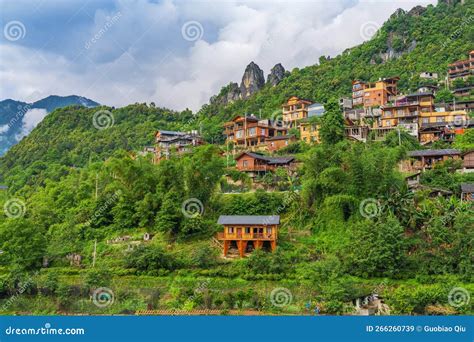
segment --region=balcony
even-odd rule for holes
[[[240,233],[240,234],[236,232],[232,233],[218,232],[217,235],[217,239],[220,240],[269,240],[267,241],[275,240],[275,235],[272,233]]]

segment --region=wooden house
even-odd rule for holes
[[[461,185],[461,200],[464,201],[473,201],[474,199],[474,183],[464,183],[462,184]]]
[[[296,141],[297,140],[295,136],[293,135],[279,135],[281,136],[276,136],[269,138],[266,140],[267,146],[267,150],[270,152],[274,152],[279,150],[287,146],[291,143]]]
[[[200,145],[204,143],[203,139],[198,135],[197,131],[188,132],[168,131],[164,130],[160,130],[155,133],[155,161],[158,162],[162,159],[169,159],[173,153],[180,154],[185,153],[190,151],[192,147]]]
[[[293,128],[299,128],[299,124],[301,120],[308,118],[308,108],[313,102],[305,99],[301,99],[293,95],[287,102],[282,105],[282,111],[283,121],[288,127]]]
[[[451,82],[458,78],[465,79],[474,74],[474,50],[471,50],[468,56],[468,59],[460,60],[448,65],[448,73],[449,81]]]
[[[401,166],[401,170],[411,172],[420,171],[424,171],[432,168],[438,163],[446,161],[451,159],[454,160],[461,160],[461,151],[454,149],[438,149],[436,150],[423,150],[409,151],[408,154],[409,159],[402,162]]]
[[[280,218],[278,215],[270,216],[253,216],[237,215],[231,216],[221,215],[217,222],[224,227],[224,231],[218,234],[217,239],[223,242],[223,255],[227,256],[229,250],[237,250],[240,257],[244,257],[246,253],[250,253],[255,249],[263,248],[273,251],[276,249],[278,234],[278,229],[280,222]]]
[[[268,172],[274,171],[276,168],[281,167],[292,169],[295,165],[295,158],[291,156],[283,157],[272,157],[264,155],[260,153],[250,152],[243,152],[235,158],[236,162],[236,169],[242,172],[247,172],[252,177],[264,174]]]
[[[470,150],[462,154],[463,162],[463,170],[466,171],[470,171],[474,170],[474,150]]]
[[[265,148],[267,139],[280,136],[283,136],[287,134],[287,128],[280,122],[268,119],[260,119],[253,115],[248,116],[236,116],[231,121],[224,123],[224,133],[227,143],[231,142],[236,147],[240,147],[252,149],[259,148]]]

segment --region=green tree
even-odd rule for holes
[[[321,123],[320,130],[319,134],[322,142],[328,144],[333,145],[343,140],[345,135],[344,132],[344,119],[341,111],[339,105],[336,100],[332,99],[325,106],[326,111],[322,118]]]

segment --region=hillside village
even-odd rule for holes
[[[397,90],[398,77],[387,77],[374,82],[356,80],[352,81],[352,92],[351,97],[339,99],[340,110],[343,114],[345,135],[348,139],[361,142],[374,141],[382,141],[391,132],[404,132],[415,138],[425,151],[407,153],[410,158],[400,163],[400,170],[411,173],[433,168],[437,162],[444,162],[449,159],[461,160],[460,171],[471,173],[474,169],[474,151],[461,151],[454,149],[433,149],[431,146],[441,143],[451,144],[457,135],[462,135],[466,130],[474,127],[474,99],[472,93],[474,86],[474,50],[469,52],[467,59],[456,61],[450,64],[445,77],[431,72],[420,73],[420,78],[425,80],[416,93],[402,94]],[[225,138],[225,156],[228,168],[230,157],[235,169],[249,175],[251,179],[258,182],[258,178],[279,168],[285,168],[290,175],[296,173],[298,162],[294,155],[286,155],[285,151],[291,151],[291,145],[301,142],[308,144],[317,144],[321,142],[319,130],[325,109],[323,104],[291,96],[271,118],[262,118],[252,114],[238,114],[230,121],[223,124],[222,133]],[[193,147],[205,144],[204,139],[195,131],[188,132],[166,131],[160,130],[155,133],[155,146],[147,147],[142,154],[152,153],[155,164],[174,155],[191,152]],[[453,96],[452,101],[436,101],[437,90],[449,89]],[[246,70],[245,78],[249,69],[257,67],[252,62]]]
[[[461,17],[468,12],[449,1],[427,8],[418,7],[409,12],[397,11],[391,18],[388,33],[374,37],[389,43],[388,50],[369,50],[382,60],[355,48],[335,58],[321,57],[319,65],[287,72],[280,63],[274,66],[265,81],[263,71],[252,61],[245,70],[241,84],[230,83],[195,115],[188,109],[178,112],[144,103],[119,108],[70,106],[54,111],[1,159],[0,201],[9,215],[0,217],[0,311],[9,313],[110,314],[228,314],[429,315],[472,314],[474,303],[465,300],[465,293],[474,290],[473,258],[474,128],[474,53],[471,40],[450,40],[467,58],[433,61],[447,69],[418,71],[409,79],[400,76],[405,69],[396,58],[431,59],[430,52],[408,48],[413,42],[399,33],[406,21],[444,26],[445,11],[455,11]],[[345,69],[357,65],[369,68],[390,67],[400,72],[370,73],[363,80]],[[105,113],[111,124],[98,128],[94,120],[98,113]],[[94,299],[100,289],[109,300],[103,305],[96,305]],[[335,77],[331,72],[337,67],[345,77]],[[398,50],[392,45],[395,36],[400,40]],[[275,301],[275,292],[284,302]],[[464,299],[453,304],[453,297]]]

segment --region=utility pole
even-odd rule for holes
[[[245,113],[244,120],[244,145],[246,149],[247,147],[247,113]]]
[[[93,261],[92,267],[94,268],[95,267],[96,259],[96,254],[97,240],[95,240],[94,243],[93,259]]]
[[[97,200],[98,196],[98,174],[96,171],[96,175],[95,188],[95,200]]]
[[[401,146],[401,136],[400,129],[401,128],[397,127],[398,133],[399,146]]]

